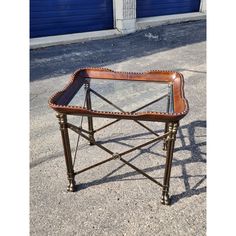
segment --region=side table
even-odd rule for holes
[[[112,160],[119,160],[132,168],[153,182],[162,187],[161,203],[165,205],[170,205],[169,190],[173,153],[179,121],[187,114],[189,109],[188,102],[184,95],[184,79],[181,73],[170,71],[152,71],[141,73],[116,72],[108,69],[100,68],[87,68],[77,70],[71,77],[70,81],[63,90],[56,93],[49,100],[49,106],[57,112],[61,133],[64,150],[65,159],[69,184],[67,190],[72,192],[75,191],[75,175],[96,167]],[[142,144],[120,153],[115,153],[96,141],[95,137],[95,133],[121,120],[132,120],[155,135],[155,138]],[[159,182],[155,179],[123,158],[126,154],[150,144],[163,140],[163,150],[166,150],[166,159],[163,183]],[[75,160],[72,159],[68,129],[72,130],[78,134],[78,140],[81,137],[89,141],[90,145],[96,145],[112,156],[111,157],[79,171],[74,171],[74,164]],[[145,125],[142,121],[160,122],[164,124],[164,130],[162,134],[158,134]],[[108,118],[113,119],[113,121],[97,129],[94,129],[93,122],[93,117]],[[81,125],[77,126],[67,121],[67,116],[81,116]],[[83,117],[87,117],[88,123],[88,131],[82,127]],[[106,108],[100,102],[96,102],[97,98],[110,105],[110,109]],[[133,109],[137,103],[142,105]],[[142,102],[136,99],[141,97]],[[78,148],[78,143],[77,141],[76,152]],[[131,107],[131,111],[126,110]]]

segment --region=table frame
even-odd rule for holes
[[[49,101],[49,106],[57,111],[57,116],[60,127],[69,184],[68,183],[67,191],[71,192],[75,191],[75,176],[110,161],[119,160],[132,168],[153,182],[162,187],[161,203],[165,205],[170,205],[169,189],[170,183],[171,169],[176,135],[179,124],[179,120],[183,118],[188,112],[188,103],[184,96],[183,85],[183,77],[181,73],[166,71],[154,71],[143,73],[131,73],[115,72],[107,69],[99,68],[89,68],[76,71],[73,75],[71,82],[61,91],[52,96]],[[90,82],[84,81],[79,85],[78,80],[79,74],[81,78],[94,78],[136,80],[163,82],[164,81],[169,83],[169,87],[174,90],[174,97],[173,99],[175,111],[170,113],[170,108],[171,92],[131,112],[126,112],[97,92],[90,88]],[[94,137],[95,133],[123,119],[132,120],[143,127],[156,136],[155,138],[121,153],[115,153],[96,141]],[[141,148],[152,143],[161,141],[163,139],[163,150],[166,150],[166,159],[163,183],[161,183],[123,158],[124,155]],[[75,132],[81,137],[89,141],[90,145],[95,145],[111,155],[111,157],[95,164],[78,171],[74,171],[75,156],[73,161],[71,153],[70,143],[68,129]],[[116,112],[92,111],[91,92],[120,111],[120,113]],[[168,95],[167,109],[167,113],[149,112],[136,113],[141,109],[157,101],[162,99]],[[68,105],[71,99],[80,88],[84,84],[86,90],[85,103],[85,107],[71,106]],[[88,118],[88,130],[83,129],[82,126],[76,126],[68,122],[67,115],[77,115]],[[158,122],[163,122],[165,125],[164,132],[161,136],[155,132],[141,122],[140,120]],[[93,126],[93,117],[115,118],[117,119],[95,130]]]

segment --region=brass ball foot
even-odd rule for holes
[[[166,205],[170,205],[171,201],[169,196],[168,193],[164,193],[166,194],[162,194],[161,200],[161,204]]]
[[[75,190],[75,183],[76,185],[75,181],[72,181],[67,187],[67,191],[70,192],[74,192]]]
[[[95,140],[93,136],[89,136],[90,142],[88,143],[92,146],[93,144],[94,146]]]

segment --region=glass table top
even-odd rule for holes
[[[91,98],[92,110],[108,112],[131,112],[135,114],[137,112],[163,112],[172,113],[174,112],[173,93],[172,83],[156,82],[138,81],[116,80],[110,80],[96,79],[86,78],[83,85],[73,97],[67,105],[75,106],[86,107],[85,97],[89,90]]]

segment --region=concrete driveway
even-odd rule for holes
[[[30,227],[31,235],[100,235],[129,235],[162,235],[196,236],[206,235],[206,41],[206,21],[196,21],[151,28],[122,37],[39,49],[31,51],[30,112],[30,153]],[[182,72],[185,78],[185,94],[189,102],[191,112],[181,121],[176,143],[172,169],[170,193],[172,197],[172,206],[164,206],[160,204],[161,189],[152,182],[120,162],[115,160],[106,164],[76,176],[78,191],[71,193],[66,192],[67,179],[62,146],[58,123],[54,112],[48,108],[47,102],[52,93],[63,88],[72,72],[81,67],[105,67],[120,71],[135,71],[140,72],[148,70],[174,70]],[[146,130],[130,121],[124,121],[100,132],[102,133],[96,138],[118,152],[136,145],[145,139],[150,138]],[[129,155],[126,159],[142,169],[159,181],[162,181],[165,154],[161,149],[161,144],[148,146]],[[94,146],[89,146],[85,140],[81,139],[76,166],[77,170],[106,157],[104,152]],[[150,123],[149,126],[158,131],[162,129],[163,125]],[[71,134],[71,144],[73,152],[76,142],[76,135]],[[100,119],[95,119],[95,126],[97,127],[108,121]]]

